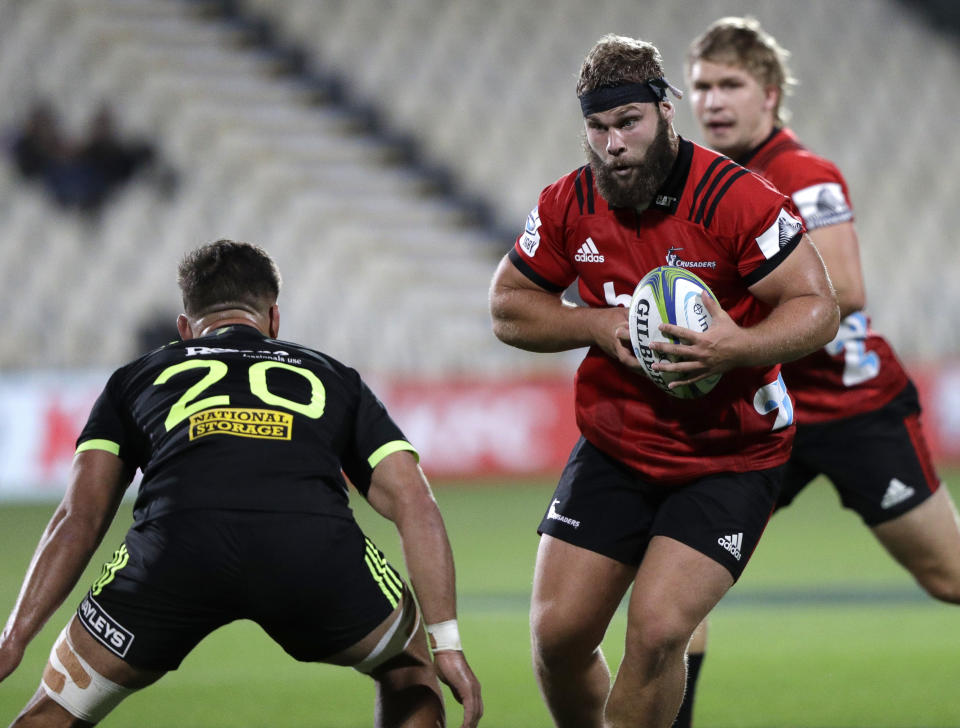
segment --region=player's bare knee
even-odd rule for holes
[[[534,661],[538,667],[554,669],[560,666],[574,667],[590,660],[598,648],[598,642],[578,632],[573,630],[546,629],[540,632],[534,633],[532,640],[532,649]]]
[[[665,656],[675,653],[684,654],[696,625],[690,625],[687,621],[669,614],[648,613],[643,617],[633,621],[628,628],[626,639],[627,649],[636,654],[652,656]]]
[[[578,664],[591,658],[598,648],[603,638],[604,629],[596,629],[590,623],[574,619],[564,610],[547,607],[541,607],[532,611],[530,620],[533,656],[537,663],[546,666],[561,664]]]
[[[926,575],[919,579],[919,583],[930,596],[945,603],[956,604],[960,604],[960,575],[947,573],[934,573]]]

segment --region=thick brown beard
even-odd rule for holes
[[[660,114],[656,134],[647,151],[643,160],[632,164],[633,172],[628,182],[618,178],[613,171],[613,165],[605,164],[584,139],[584,147],[588,161],[594,174],[600,194],[607,202],[610,207],[642,210],[647,208],[669,174],[675,159],[675,151],[671,144],[668,126],[665,118]]]

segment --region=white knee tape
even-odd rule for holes
[[[99,722],[126,697],[135,691],[112,682],[98,673],[78,655],[69,640],[68,628],[64,628],[57,639],[51,652],[48,665],[43,675],[42,686],[47,695],[75,717],[93,723]]]

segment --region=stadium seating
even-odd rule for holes
[[[513,240],[492,230],[519,231],[542,186],[583,162],[573,84],[581,56],[602,33],[614,31],[651,39],[663,50],[669,78],[682,87],[682,55],[691,35],[722,14],[752,12],[794,52],[793,67],[801,82],[789,103],[796,126],[809,146],[835,159],[847,175],[856,208],[874,322],[910,358],[943,357],[960,351],[960,332],[949,324],[960,297],[948,275],[960,268],[960,253],[947,237],[960,181],[948,171],[960,156],[954,144],[940,145],[957,115],[960,54],[950,37],[935,35],[892,0],[769,4],[760,0],[687,4],[631,2],[412,0],[387,4],[368,0],[242,0],[237,5],[245,16],[269,20],[276,39],[301,47],[313,77],[336,78],[349,100],[376,110],[388,129],[416,140],[424,164],[449,169],[463,191],[489,202],[496,224],[485,228],[438,193],[435,180],[404,164],[406,153],[314,87],[284,72],[283,62],[253,43],[237,22],[203,11],[207,4],[180,0],[0,1],[0,128],[11,130],[39,94],[56,103],[68,127],[79,131],[101,99],[113,103],[122,127],[149,136],[181,182],[171,197],[142,180],[122,192],[95,221],[57,210],[36,189],[20,184],[9,165],[0,166],[0,297],[10,313],[0,345],[0,369],[38,366],[104,367],[136,354],[135,330],[141,323],[179,310],[172,271],[181,253],[199,243],[225,236],[258,242],[276,255],[287,284],[281,299],[283,335],[325,349],[368,371],[402,375],[526,372],[569,367],[577,356],[532,357],[499,344],[490,333],[485,296],[494,265]],[[685,102],[678,103],[678,131],[694,139],[699,137]],[[917,311],[936,327],[936,338],[917,325]]]

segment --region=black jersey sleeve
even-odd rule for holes
[[[141,439],[121,404],[122,400],[121,389],[125,370],[121,369],[113,373],[92,408],[86,423],[77,440],[77,452],[94,449],[104,450],[120,457],[124,462],[133,467],[143,468]]]
[[[417,455],[415,448],[408,442],[400,429],[390,416],[383,404],[358,375],[359,394],[352,436],[341,456],[341,461],[344,472],[359,492],[366,496],[374,468],[389,454],[403,450],[410,451]]]

